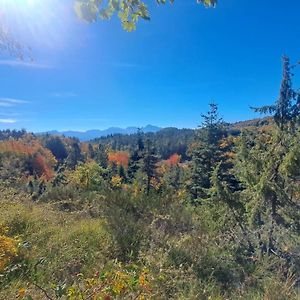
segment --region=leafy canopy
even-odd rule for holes
[[[128,31],[132,31],[136,29],[136,24],[140,18],[146,20],[150,20],[150,17],[147,5],[145,1],[139,0],[110,0],[106,1],[100,0],[76,0],[74,8],[77,14],[80,18],[85,20],[89,22],[94,22],[100,19],[104,19],[108,20],[115,14],[117,14],[121,22],[124,29]],[[201,3],[208,7],[212,7],[217,4],[217,0],[197,0],[197,3]],[[156,0],[157,4],[166,4],[167,0]],[[174,0],[169,0],[170,4],[174,2]]]

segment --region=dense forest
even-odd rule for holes
[[[155,133],[124,135],[114,135],[87,142],[80,142],[75,139],[46,134],[37,136],[25,131],[0,131],[0,299],[7,299],[142,299],[299,299],[300,271],[300,150],[299,146],[300,94],[292,85],[292,66],[288,58],[283,57],[283,75],[278,100],[271,105],[252,109],[268,117],[229,125],[221,117],[216,104],[212,103],[197,130],[168,128]]]

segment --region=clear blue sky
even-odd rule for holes
[[[226,121],[236,121],[255,117],[248,107],[272,103],[277,96],[281,77],[281,55],[288,54],[294,62],[300,60],[300,27],[299,22],[300,0],[283,0],[220,0],[217,9],[208,9],[196,4],[196,0],[176,0],[174,5],[157,6],[154,0],[150,0],[151,22],[140,21],[136,32],[130,33],[123,31],[117,18],[90,25],[80,22],[72,10],[71,0],[0,0],[0,10],[5,14],[9,24],[13,25],[14,33],[23,43],[32,46],[35,63],[14,61],[10,56],[0,56],[0,128],[25,128],[31,131],[60,130],[71,130],[102,129],[112,126],[143,126],[149,124],[160,126],[195,127],[201,122],[201,114],[207,111],[208,103],[213,100],[219,104],[220,112]],[[16,2],[14,9],[9,3]]]

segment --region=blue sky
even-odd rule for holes
[[[123,31],[117,18],[89,25],[78,20],[73,12],[71,0],[0,0],[0,12],[4,13],[8,24],[12,27],[15,35],[23,44],[31,46],[34,62],[22,62],[5,55],[0,56],[0,129],[11,128],[25,128],[31,131],[102,129],[112,126],[143,126],[149,124],[160,126],[195,127],[201,123],[201,114],[207,111],[209,102],[213,101],[219,104],[220,112],[226,121],[236,121],[256,117],[248,107],[272,103],[277,96],[281,77],[281,56],[286,53],[295,62],[300,60],[300,29],[299,22],[300,0],[290,0],[288,4],[281,0],[266,1],[256,0],[220,0],[217,9],[208,9],[196,4],[196,0],[176,0],[174,5],[157,6],[154,0],[150,0],[151,22],[140,21],[136,31],[131,33]],[[299,82],[296,75],[295,83]]]

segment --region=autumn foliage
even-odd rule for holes
[[[51,180],[54,175],[53,169],[57,162],[50,150],[45,148],[36,140],[25,141],[17,140],[10,140],[8,141],[4,141],[0,142],[0,153],[14,154],[23,156],[28,160],[32,168],[32,172],[40,177],[44,176],[43,177],[47,180]]]
[[[171,166],[179,164],[179,163],[181,160],[181,156],[176,153],[172,155],[171,155],[169,159],[167,161],[166,159],[166,164],[169,166]]]
[[[126,168],[128,167],[129,159],[129,153],[125,151],[118,151],[116,152],[110,152],[108,155],[108,159],[110,164],[114,163],[119,166],[122,166]]]
[[[17,244],[18,246],[18,241],[15,239],[7,236],[6,234],[8,230],[9,229],[0,224],[0,272],[3,272],[6,267],[17,257],[18,253]]]

